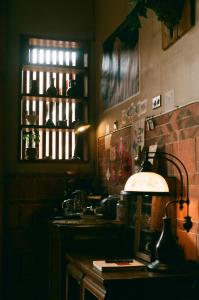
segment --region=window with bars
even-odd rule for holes
[[[86,134],[81,138],[76,134],[74,129],[76,124],[81,121],[88,122],[88,98],[89,94],[88,87],[89,49],[88,42],[78,41],[66,41],[35,38],[21,37],[21,66],[20,75],[21,79],[20,104],[20,160],[69,160],[74,159],[74,153],[78,144],[78,159],[88,160],[88,146],[86,140]]]

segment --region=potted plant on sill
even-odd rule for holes
[[[26,154],[26,158],[29,160],[33,160],[37,159],[38,150],[38,146],[40,141],[40,137],[39,132],[37,129],[31,129],[33,130],[23,132],[23,141],[24,139],[27,143]]]

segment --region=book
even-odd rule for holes
[[[144,270],[146,269],[146,265],[134,259],[133,261],[122,261],[112,262],[108,262],[104,260],[97,260],[93,261],[93,267],[100,271],[118,271],[122,270],[122,271],[126,270],[130,271],[128,270]]]

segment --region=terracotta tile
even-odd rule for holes
[[[175,143],[167,143],[166,145],[165,143],[164,149],[165,147],[165,152],[171,154],[173,153],[173,147]]]
[[[197,102],[198,103],[193,103],[188,105],[190,113],[191,113],[192,117],[198,117],[199,115],[199,103]]]
[[[148,135],[145,140],[146,147],[147,146],[148,146],[155,143],[162,147],[163,146],[166,144],[170,144],[176,142],[178,139],[178,133],[176,132],[171,132],[173,133],[168,133],[163,135],[163,134],[158,135],[160,136],[155,136],[155,134],[152,135],[152,133],[150,136]]]
[[[166,114],[165,114],[156,118],[156,122],[157,126],[169,123],[170,121],[170,120],[172,113],[171,112]]]
[[[185,256],[187,259],[191,259],[196,260],[197,258],[197,235],[192,233],[188,233],[180,230],[177,233],[178,237],[178,241],[180,245],[183,249],[185,254]]]
[[[194,180],[192,184],[195,185],[193,184],[198,185],[199,185],[199,174],[194,174],[195,176],[194,175]],[[198,163],[199,165],[199,160]]]
[[[199,127],[198,125],[195,132],[195,136],[198,137],[199,135]]]
[[[193,127],[181,129],[179,131],[179,140],[189,139],[190,138],[194,138],[199,130],[199,128],[195,126]]]
[[[189,117],[190,116],[192,116],[192,114],[189,108],[189,106],[185,106],[183,107],[178,109],[178,113],[177,120],[178,120]]]
[[[194,199],[198,200],[199,196],[199,184],[195,184],[197,185],[190,185],[189,187],[189,191],[191,201],[193,199]]]
[[[170,133],[166,135],[162,136],[161,141],[162,139],[161,144],[163,145],[168,143],[172,143],[177,141],[178,139],[178,133],[174,131],[175,132]]]
[[[198,127],[199,123],[199,114],[196,116],[192,116],[193,121],[196,127],[196,124]]]
[[[178,206],[177,211],[177,218],[181,221],[183,221],[186,214],[186,213],[185,209],[181,210],[180,210]]]
[[[173,131],[177,131],[178,129],[178,125],[176,119],[174,119],[172,120],[171,121],[169,124],[170,124],[170,129],[171,127]]]
[[[199,171],[199,161],[197,161],[196,164],[196,169],[198,173]]]
[[[148,137],[148,141],[156,141],[160,147],[164,148],[165,152],[171,153],[178,157],[184,163],[189,175],[190,193],[190,201],[191,201],[189,209],[193,224],[191,231],[187,234],[183,229],[183,221],[186,214],[186,205],[181,212],[177,207],[178,225],[178,231],[179,241],[183,246],[187,258],[194,259],[199,259],[199,205],[198,201],[199,193],[199,124],[199,103],[189,105],[170,113],[160,116],[157,121],[159,127],[156,134],[154,133],[152,138]],[[168,163],[167,170],[168,168],[168,174],[174,175],[178,180],[178,192],[179,190],[179,175],[175,167]],[[183,179],[184,183],[183,190],[184,195],[186,192],[186,177],[183,173]],[[160,132],[163,134],[160,136]]]
[[[158,144],[158,139],[156,136],[155,138],[151,138],[147,140],[145,140],[145,144],[147,147],[154,144]]]
[[[195,142],[196,148],[195,147],[196,151],[196,168],[198,173],[199,171],[199,136],[195,138]]]
[[[160,129],[160,134],[161,136],[164,135],[174,134],[175,130],[175,128],[174,128],[172,123],[168,123],[170,124],[166,124],[164,125],[159,127]]]
[[[189,174],[189,183],[190,185],[194,185],[199,184],[199,174]]]
[[[170,118],[169,122],[176,122],[176,120],[178,117],[179,113],[179,109],[177,109],[169,113]]]
[[[190,186],[190,215],[192,216],[193,220],[199,221],[199,203],[198,199],[199,191],[199,185],[194,185]]]
[[[157,127],[153,130],[147,130],[145,134],[145,138],[148,139],[155,138],[153,137],[158,137],[162,135],[161,128],[162,127]]]
[[[169,124],[164,125],[166,124],[160,126],[158,127],[159,129],[159,134],[160,132],[159,136],[160,135],[168,134],[168,129],[167,128]]]
[[[169,144],[170,145],[169,147],[170,151],[165,151],[168,152],[170,154],[174,155],[178,157],[178,141],[176,141]],[[174,165],[170,162],[167,163],[168,169],[168,173],[171,175],[176,175],[174,176],[178,175],[178,173]],[[169,159],[169,156],[168,157]]]
[[[185,139],[187,140],[183,140],[179,141],[179,157],[178,157],[184,164],[186,168],[188,173],[196,173],[196,165],[195,144],[195,139]]]
[[[186,107],[182,107],[173,112],[173,113],[170,119],[170,123],[171,123],[174,130],[180,130],[180,129],[189,127],[194,126],[192,125],[196,123],[194,122],[198,122],[193,120],[192,114],[188,108]]]
[[[172,154],[178,157],[179,155],[179,141],[175,141],[177,142],[173,142],[173,153]]]

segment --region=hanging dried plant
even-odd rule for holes
[[[185,0],[129,0],[129,3],[132,5],[133,9],[131,14],[134,15],[134,20],[135,18],[135,13],[137,16],[147,16],[147,9],[152,9],[155,13],[158,18],[158,20],[164,23],[167,27],[170,30],[174,29],[175,26],[179,23],[182,16],[183,8],[184,8]]]
[[[171,30],[177,25],[178,25],[182,16],[183,8],[184,8],[185,0],[148,0],[147,3],[148,8],[150,8],[154,11],[157,16],[159,21],[163,22],[167,27],[167,28]]]

